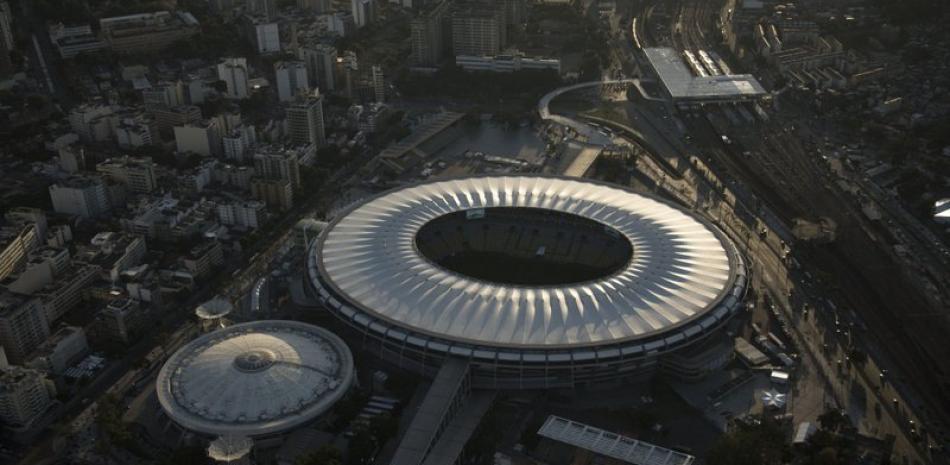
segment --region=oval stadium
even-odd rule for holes
[[[690,378],[722,365],[731,356],[732,345],[721,330],[742,306],[748,280],[746,267],[732,243],[715,226],[672,203],[615,186],[589,180],[558,177],[505,175],[434,181],[398,188],[353,205],[338,215],[310,247],[307,263],[308,291],[357,333],[354,341],[391,364],[431,377],[448,356],[466,360],[471,367],[473,384],[481,387],[523,389],[578,386],[620,381],[653,373],[664,367]]]

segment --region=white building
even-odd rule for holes
[[[249,39],[254,45],[258,53],[263,55],[266,54],[279,53],[281,48],[278,23],[269,21],[265,17],[245,15],[245,29]]]
[[[137,118],[124,118],[116,125],[115,132],[116,141],[119,147],[124,148],[138,147],[153,144],[153,138],[152,129],[147,122]],[[158,138],[158,134],[154,134],[154,138]]]
[[[85,104],[71,110],[68,119],[73,132],[79,135],[81,139],[87,142],[99,142],[111,140],[114,134],[114,129],[117,124],[119,119],[115,113],[116,108],[110,105],[97,105]]]
[[[375,11],[376,13],[375,5],[373,0],[351,0],[352,13],[355,25],[358,28],[362,28],[375,21]]]
[[[54,281],[55,277],[62,273],[70,263],[70,254],[68,248],[43,247],[30,253],[26,266],[20,273],[9,279],[6,285],[7,289],[20,294],[31,295]]]
[[[561,69],[561,63],[559,59],[532,57],[527,57],[520,53],[490,56],[482,56],[460,55],[456,56],[456,64],[467,71],[510,72],[532,69],[550,69],[560,73]]]
[[[219,220],[222,224],[230,226],[237,226],[248,229],[257,229],[264,218],[266,207],[263,202],[258,201],[236,202],[238,201],[225,204],[217,204],[217,211]]]
[[[225,159],[243,162],[249,158],[248,153],[250,148],[257,143],[256,132],[254,126],[249,124],[241,124],[233,129],[222,138],[223,151]]]
[[[80,54],[89,54],[98,52],[107,47],[106,44],[95,35],[89,25],[67,26],[60,23],[49,26],[49,35],[52,42],[59,52],[60,56],[65,59],[73,58]]]
[[[64,373],[66,369],[78,361],[90,351],[85,333],[81,327],[69,326],[63,326],[51,335],[49,339],[32,354],[31,360],[26,364],[30,367],[53,373],[58,375]]]
[[[16,427],[24,427],[29,425],[38,417],[47,410],[53,401],[55,390],[50,382],[48,383],[43,373],[37,370],[15,366],[0,371],[0,422]]]
[[[83,293],[91,283],[100,278],[102,269],[99,265],[89,264],[71,263],[68,268],[58,274],[58,278],[52,283],[37,291],[35,295],[41,299],[41,303],[48,323],[51,324],[59,319],[82,301]]]
[[[79,216],[87,219],[99,217],[110,209],[107,188],[100,178],[95,176],[76,176],[50,186],[49,190],[54,212]]]
[[[122,184],[130,191],[137,193],[149,193],[155,190],[158,186],[155,172],[155,163],[149,158],[141,158],[125,156],[120,158],[108,159],[96,165],[96,171],[102,174],[109,179]]]
[[[184,82],[179,80],[174,82],[163,81],[155,85],[151,88],[142,91],[143,103],[147,106],[157,106],[170,108],[187,104],[186,97],[186,87]]]
[[[38,347],[46,340],[50,333],[46,315],[39,299],[10,292],[4,289],[0,291],[0,346],[4,347],[7,356],[11,364],[21,364],[26,360],[26,356]]]
[[[184,126],[175,126],[174,131],[177,151],[196,153],[205,156],[213,156],[219,154],[221,144],[217,127],[216,122],[206,120],[196,124],[192,124]]]
[[[353,16],[351,13],[343,12],[337,12],[326,16],[326,29],[329,34],[344,37],[349,36],[355,28],[355,21]]]
[[[229,98],[242,99],[247,98],[249,94],[249,87],[248,83],[249,75],[246,58],[225,58],[222,62],[217,65],[218,78],[226,83],[227,89],[227,95]]]
[[[275,72],[276,76],[279,100],[282,102],[289,102],[293,100],[296,95],[307,93],[309,88],[308,73],[305,63],[301,61],[280,61],[275,64]]]
[[[311,144],[316,147],[324,146],[326,141],[322,98],[318,91],[308,96],[300,96],[287,108],[287,124],[291,142],[295,144]]]

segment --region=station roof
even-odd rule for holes
[[[662,84],[668,91],[674,99],[685,99],[690,100],[744,98],[766,95],[766,91],[762,86],[753,76],[748,74],[708,76],[697,76],[693,74],[678,52],[671,48],[645,48],[644,53],[661,80]]]

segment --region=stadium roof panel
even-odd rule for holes
[[[475,346],[553,350],[600,345],[608,343],[649,340],[702,317],[716,318],[713,312],[733,290],[739,258],[715,228],[674,205],[621,188],[586,180],[538,176],[499,176],[468,178],[424,183],[391,191],[357,205],[338,216],[312,250],[319,269],[319,281],[356,308],[365,316],[426,338]],[[548,210],[585,217],[622,234],[633,245],[633,257],[615,273],[592,281],[546,286],[513,285],[476,279],[444,268],[422,255],[416,242],[417,233],[426,223],[451,213],[493,207],[519,207]]]
[[[678,52],[671,48],[645,48],[644,53],[657,73],[663,85],[674,99],[715,99],[749,97],[761,96],[767,93],[760,83],[750,74],[707,76],[697,76],[692,73]]]

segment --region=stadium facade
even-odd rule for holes
[[[589,180],[558,177],[513,175],[443,180],[398,188],[349,207],[334,219],[308,251],[306,275],[307,291],[355,332],[353,341],[391,364],[431,378],[448,356],[468,360],[475,387],[515,389],[574,387],[616,382],[651,374],[666,363],[678,363],[678,369],[692,372],[717,368],[731,353],[731,345],[723,345],[725,324],[742,308],[748,280],[746,266],[732,242],[712,224],[671,203],[615,186]],[[727,346],[726,353],[711,357],[707,349]]]

